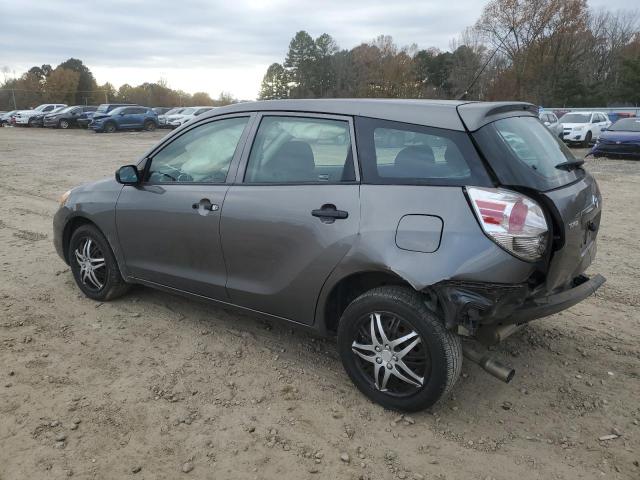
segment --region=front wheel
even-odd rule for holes
[[[590,146],[592,138],[592,134],[590,130],[586,135],[583,144],[583,148],[587,148]]]
[[[106,239],[96,227],[91,225],[83,225],[75,230],[70,239],[68,253],[68,260],[76,283],[80,289],[87,297],[100,301],[110,300],[121,296],[129,289],[129,285],[122,278],[116,260]]]
[[[112,122],[108,122],[104,124],[103,131],[106,133],[114,133],[116,130],[116,125]]]
[[[462,362],[462,348],[459,336],[445,328],[441,319],[425,305],[423,296],[408,287],[379,287],[364,293],[348,306],[341,318],[338,331],[338,348],[345,370],[358,389],[372,400],[386,408],[402,411],[417,411],[430,407],[451,391],[460,374]]]
[[[68,120],[62,119],[61,121],[60,119],[58,126],[62,129],[68,129],[70,125]]]

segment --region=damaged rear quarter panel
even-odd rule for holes
[[[323,287],[318,304],[317,318],[323,319],[323,306],[331,290],[342,279],[358,272],[391,272],[403,279],[418,291],[446,280],[503,284],[520,284],[526,281],[534,270],[533,265],[510,255],[485,236],[468,204],[462,187],[395,185],[361,185],[361,221],[359,237],[350,251],[332,273]],[[402,217],[409,214],[438,216],[444,221],[440,246],[435,252],[427,253],[405,250],[397,247],[395,237],[398,224]]]

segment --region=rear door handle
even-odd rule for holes
[[[348,212],[343,210],[338,210],[335,205],[331,204],[325,204],[319,209],[315,209],[311,211],[312,216],[333,221],[336,219],[344,219],[348,218]]]

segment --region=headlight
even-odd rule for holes
[[[71,190],[67,190],[69,191],[64,192],[59,199],[59,203],[60,207],[63,207],[65,205],[68,198],[71,192]]]

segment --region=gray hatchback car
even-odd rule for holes
[[[366,396],[388,408],[411,411],[428,407],[450,391],[459,376],[463,357],[508,382],[515,372],[489,356],[484,346],[499,342],[530,321],[566,309],[593,293],[605,282],[602,276],[587,277],[584,272],[594,258],[601,213],[601,195],[594,179],[538,118],[537,108],[531,104],[406,100],[361,100],[298,100],[243,103],[214,110],[173,131],[134,165],[123,166],[114,177],[83,185],[64,194],[54,221],[54,244],[60,256],[68,263],[79,288],[90,298],[105,301],[125,293],[130,284],[140,284],[243,309],[271,318],[290,321],[325,335],[335,335],[346,373]]]

